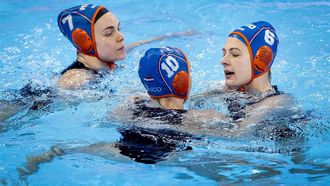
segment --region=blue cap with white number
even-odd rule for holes
[[[80,51],[88,55],[97,56],[97,53],[94,32],[94,25],[99,18],[103,15],[109,11],[102,6],[98,6],[91,4],[84,4],[67,9],[63,10],[58,16],[58,26],[63,35]]]
[[[175,97],[187,99],[190,89],[190,64],[185,54],[180,50],[176,48],[170,47],[166,47],[164,48],[152,48],[146,51],[144,56],[140,60],[138,73],[141,80],[148,93],[152,98]]]
[[[277,49],[279,42],[276,32],[274,28],[270,23],[264,21],[260,21],[254,23],[243,26],[237,29],[230,33],[229,37],[235,37],[244,43],[248,48],[250,54],[252,73],[252,79],[258,77],[268,71],[269,71],[277,53]]]

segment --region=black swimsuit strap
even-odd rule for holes
[[[78,61],[76,61],[73,63],[61,72],[61,76],[62,75],[68,71],[74,69],[83,69],[92,71],[96,74],[100,74],[98,72],[85,66],[84,64]]]

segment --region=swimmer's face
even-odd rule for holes
[[[97,51],[99,57],[102,61],[113,62],[120,60],[122,60],[126,57],[126,53],[124,45],[124,37],[122,33],[120,31],[120,24],[117,19],[112,13],[109,12],[105,14],[95,23],[94,29],[95,33],[95,39]]]
[[[223,54],[223,56],[221,62],[224,68],[225,79],[225,83],[227,87],[232,88],[238,88],[249,83],[251,79],[251,75],[252,71],[251,68],[249,52],[247,47],[243,42],[238,39],[234,37],[228,37],[225,45],[222,50]]]

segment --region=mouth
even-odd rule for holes
[[[121,51],[125,50],[125,47],[123,46],[118,49],[117,50],[117,51]]]
[[[224,72],[226,79],[228,79],[235,74],[233,71],[225,70]]]

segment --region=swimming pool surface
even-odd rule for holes
[[[126,60],[119,63],[121,67],[107,77],[105,82],[91,90],[67,91],[54,101],[48,109],[36,111],[22,109],[14,116],[0,123],[0,184],[5,185],[216,185],[238,184],[269,185],[324,185],[330,182],[330,48],[330,1],[282,1],[270,2],[261,0],[255,1],[224,1],[212,0],[190,1],[161,0],[145,1],[122,0],[120,1],[97,1],[96,5],[104,5],[117,16],[121,23],[126,44],[165,33],[192,30],[199,32],[197,36],[168,39],[139,47],[128,54]],[[209,82],[223,80],[223,71],[220,63],[222,47],[229,32],[243,25],[264,19],[273,24],[277,31],[280,41],[279,49],[272,70],[272,81],[282,91],[293,94],[300,108],[311,113],[311,117],[301,129],[305,140],[299,146],[301,151],[294,153],[273,150],[284,144],[252,139],[230,139],[205,137],[189,144],[194,150],[174,154],[167,160],[154,165],[144,164],[110,155],[94,155],[86,153],[73,153],[59,157],[48,163],[42,164],[37,172],[24,178],[20,177],[16,168],[25,164],[27,156],[40,154],[50,149],[54,144],[64,144],[72,146],[80,146],[102,142],[112,143],[119,139],[120,135],[116,129],[118,125],[109,120],[107,112],[114,108],[128,96],[144,90],[137,76],[138,60],[149,47],[175,46],[185,51],[192,65],[192,95],[208,90]],[[61,10],[86,2],[80,0],[75,2],[60,0],[39,1],[25,0],[2,0],[0,14],[0,92],[18,90],[30,81],[47,86],[53,86],[57,74],[75,60],[75,50],[61,34],[57,27],[57,15]],[[1,94],[0,99],[9,99],[6,94]],[[264,149],[262,152],[254,149]]]

